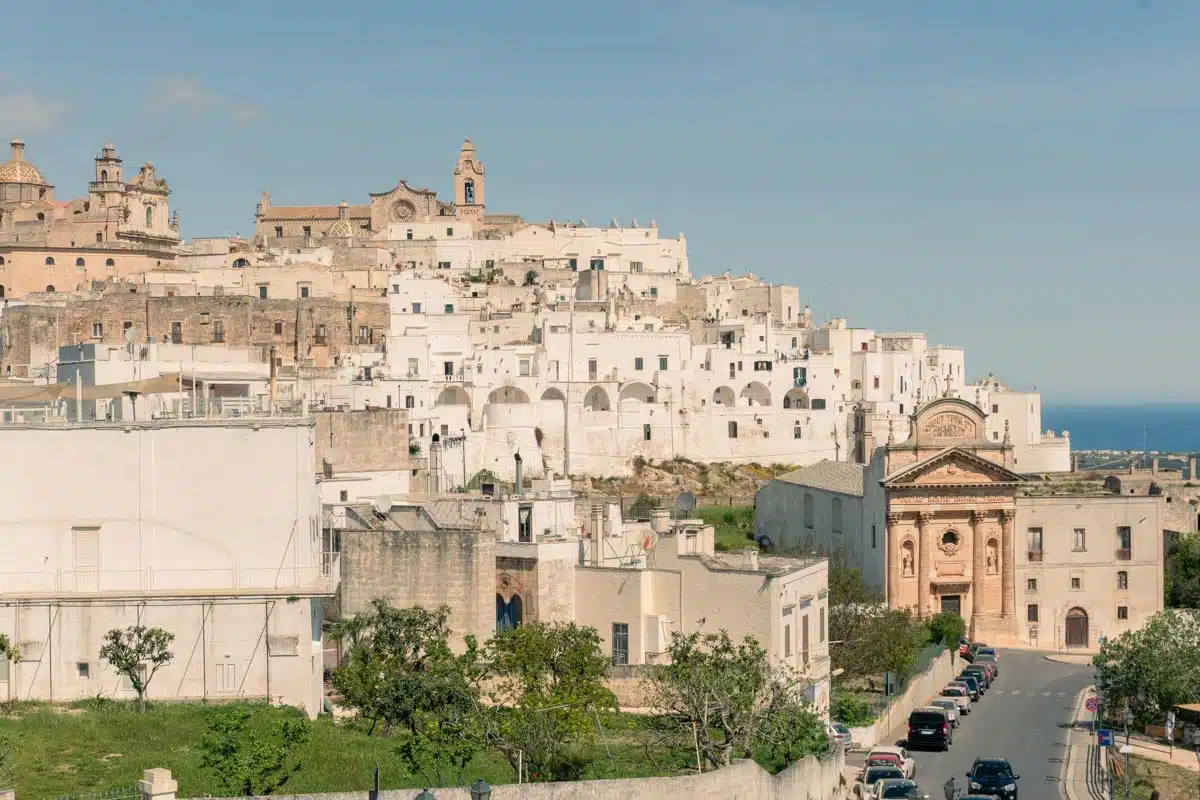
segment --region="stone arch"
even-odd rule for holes
[[[234,260],[232,264],[233,268],[246,268],[250,267],[250,261],[246,258],[242,257]]]
[[[518,627],[523,623],[523,602],[520,594],[515,593],[506,601],[502,594],[496,593],[496,627],[497,631]]]
[[[460,405],[465,405],[469,406],[471,401],[468,392],[460,386],[451,385],[442,389],[435,401],[435,406]]]
[[[727,386],[720,386],[713,392],[712,399],[713,405],[719,405],[731,407],[736,405],[736,399],[732,389]]]
[[[556,387],[549,387],[541,395],[541,401],[559,401],[565,403],[566,399],[562,391]]]
[[[583,402],[583,406],[586,411],[609,411],[611,407],[610,399],[608,394],[604,388],[600,386],[593,386],[585,395]]]
[[[771,406],[771,394],[769,389],[763,383],[756,381],[752,381],[742,390],[739,396],[741,400],[745,401],[747,406]]]
[[[55,265],[55,261],[53,257],[47,257],[45,260],[45,265],[48,266],[53,266]]]
[[[503,386],[494,390],[488,395],[487,402],[490,404],[526,404],[530,403],[530,399],[527,393],[515,386]]]
[[[107,258],[105,262],[105,266],[108,267],[115,267],[115,260],[111,258]]]
[[[783,400],[783,407],[786,409],[809,409],[809,396],[806,389],[798,388],[792,388],[785,393]]]
[[[101,182],[108,182],[108,172],[105,168],[101,170],[100,178]]]
[[[655,389],[647,384],[640,382],[631,382],[622,387],[619,394],[619,401],[624,401],[631,400],[643,403],[654,403],[656,396]]]
[[[48,293],[54,293],[56,290],[54,285],[47,285],[45,291]]]
[[[4,298],[5,296],[5,287],[2,285],[0,285],[0,298]]]
[[[87,266],[85,260],[81,257],[76,259],[75,264],[76,267],[83,268]]]

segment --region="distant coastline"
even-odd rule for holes
[[[1042,428],[1070,432],[1072,450],[1144,450],[1175,453],[1200,452],[1200,403],[1154,403],[1150,404],[1091,405],[1073,404],[1043,404]]]

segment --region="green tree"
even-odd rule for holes
[[[966,635],[966,628],[965,621],[958,614],[951,612],[942,612],[930,618],[927,624],[930,643],[941,644],[947,647],[957,647],[959,642]]]
[[[170,662],[174,656],[170,648],[175,636],[162,628],[134,625],[123,629],[112,629],[104,636],[104,643],[99,652],[99,657],[109,663],[118,673],[126,678],[138,696],[139,713],[144,713],[146,705],[145,699],[148,688],[156,672]]]
[[[7,634],[0,633],[0,657],[8,661],[13,662],[20,661],[20,654],[16,646],[12,644]]]
[[[572,623],[534,623],[500,631],[484,648],[489,680],[488,741],[515,769],[522,768],[531,781],[578,779],[587,760],[584,754],[595,740],[598,711],[617,710],[616,698],[603,682],[609,662],[601,650],[597,630]]]
[[[1191,613],[1168,610],[1155,615],[1141,628],[1106,641],[1093,661],[1096,671],[1097,686],[1106,708],[1111,714],[1127,708],[1139,723],[1161,722],[1172,707],[1178,704],[1200,701],[1200,619]]]
[[[823,752],[829,747],[823,726],[800,699],[805,683],[784,669],[771,669],[766,652],[752,636],[735,645],[725,630],[712,634],[673,634],[668,649],[669,663],[654,667],[647,681],[648,703],[659,711],[658,719],[676,746],[689,745],[699,753],[702,768],[716,769],[758,751],[770,770],[810,752]]]
[[[1165,600],[1168,607],[1195,609],[1200,608],[1200,534],[1194,533],[1178,534],[1170,548],[1166,572]]]
[[[16,781],[16,771],[11,740],[6,736],[0,736],[0,790],[14,788]]]
[[[218,708],[210,712],[207,729],[200,742],[201,766],[210,770],[225,791],[241,796],[266,796],[284,785],[301,766],[292,756],[298,746],[307,741],[310,735],[310,726],[306,719],[294,718],[268,722],[257,719],[251,709],[243,705],[231,705]]]

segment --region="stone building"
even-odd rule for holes
[[[12,140],[10,160],[0,165],[0,297],[20,297],[32,292],[72,291],[90,282],[125,278],[173,263],[180,241],[178,215],[168,211],[169,186],[148,161],[131,180],[123,180],[123,162],[111,144],[106,144],[96,158],[87,196],[58,202],[53,187],[38,168],[25,159],[23,141]]]
[[[906,441],[873,448],[867,464],[837,464],[797,471],[760,489],[756,504],[757,534],[781,544],[844,554],[885,597],[890,607],[909,607],[926,616],[945,611],[961,614],[974,637],[996,644],[1052,644],[1056,647],[1094,649],[1098,630],[1111,636],[1137,627],[1162,608],[1163,504],[1160,496],[1117,496],[1066,490],[1047,494],[1046,485],[1014,470],[1014,447],[1007,436],[996,442],[987,435],[986,415],[977,405],[958,398],[941,398],[915,409]]]

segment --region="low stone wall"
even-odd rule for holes
[[[958,666],[957,653],[948,649],[931,661],[928,668],[911,679],[905,692],[894,699],[880,716],[875,725],[875,740],[872,744],[894,744],[886,739],[896,726],[905,723],[912,710],[926,704],[934,697],[955,677]]]
[[[623,709],[641,709],[648,706],[646,685],[647,667],[639,666],[617,666],[609,667],[606,673],[605,684],[617,697],[619,707]]]
[[[843,777],[844,755],[840,752],[822,760],[806,756],[774,777],[752,760],[739,761],[726,768],[702,774],[677,777],[549,783],[508,784],[493,787],[492,800],[624,800],[635,797],[651,797],[660,800],[726,800],[730,798],[745,800],[845,800],[848,796],[848,787]],[[351,792],[276,796],[275,800],[368,800],[369,792]],[[438,788],[431,790],[438,800],[469,800],[470,794],[467,788]],[[383,790],[379,796],[381,800],[411,800],[419,790]]]

